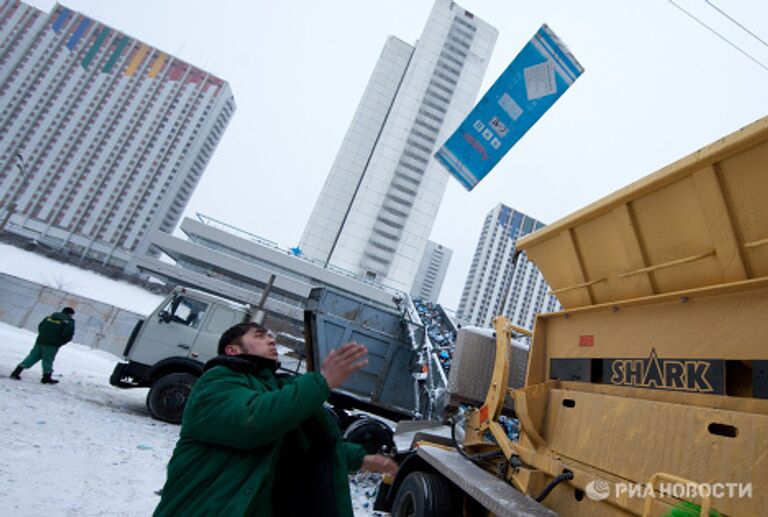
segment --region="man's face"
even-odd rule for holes
[[[265,332],[261,332],[255,329],[250,329],[246,334],[242,336],[240,345],[228,345],[228,348],[232,347],[241,351],[234,353],[226,352],[230,355],[247,354],[254,355],[274,360],[278,360],[278,354],[273,333],[271,331]]]

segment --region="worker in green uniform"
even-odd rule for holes
[[[20,381],[22,370],[29,368],[41,360],[43,372],[41,383],[46,384],[56,384],[60,381],[52,379],[54,359],[60,347],[72,340],[75,331],[74,308],[66,307],[59,312],[54,313],[42,320],[38,326],[38,336],[32,349],[28,355],[14,370],[9,377]]]
[[[275,373],[279,365],[274,335],[264,327],[255,323],[241,323],[224,332],[217,347],[219,355],[205,364],[205,373],[198,379],[186,404],[179,437],[167,470],[167,478],[155,516],[276,516],[353,517],[349,488],[348,473],[361,469],[376,472],[394,474],[398,467],[391,458],[377,454],[367,454],[363,446],[344,442],[337,426],[323,405],[333,389],[341,385],[353,373],[367,364],[365,346],[350,342],[330,352],[319,370],[296,376]]]

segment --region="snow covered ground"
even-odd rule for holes
[[[60,350],[55,362],[55,377],[62,382],[53,386],[40,384],[40,363],[22,373],[22,381],[11,380],[8,375],[28,352],[36,334],[0,322],[0,513],[21,517],[42,515],[71,516],[150,516],[160,498],[154,493],[164,485],[166,467],[178,435],[179,427],[151,419],[145,407],[146,389],[122,390],[109,385],[108,380],[118,357],[77,344],[68,344]],[[0,244],[0,271],[143,313],[138,308],[157,305],[157,297],[138,288],[10,246]],[[377,476],[359,474],[351,478],[350,485],[356,516],[374,515],[370,509],[376,489]]]
[[[117,359],[113,355],[71,343],[61,349],[55,363],[55,377],[60,377],[60,384],[53,386],[40,384],[40,364],[23,372],[22,382],[9,379],[8,374],[28,352],[35,338],[34,333],[0,323],[0,460],[0,507],[5,515],[27,516],[40,515],[85,516],[148,516],[159,501],[154,492],[164,484],[165,467],[177,438],[179,427],[153,420],[147,414],[144,403],[146,389],[122,390],[109,386],[108,379]]]
[[[28,352],[35,337],[34,333],[0,323],[0,467],[0,505],[3,514],[21,517],[44,515],[79,516],[150,516],[159,499],[155,492],[163,486],[166,466],[178,436],[179,427],[150,419],[145,407],[146,389],[121,390],[108,385],[108,379],[117,359],[113,355],[76,344],[68,344],[60,350],[55,363],[55,375],[61,382],[54,386],[40,384],[40,364],[23,372],[22,382],[9,379],[8,374]],[[361,474],[352,478],[350,484],[357,516],[369,515],[377,479]]]

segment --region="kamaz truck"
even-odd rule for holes
[[[389,422],[435,416],[440,410],[446,382],[435,353],[414,308],[407,297],[398,297],[389,308],[346,292],[329,288],[312,289],[306,304],[304,338],[278,333],[278,344],[286,344],[296,352],[295,359],[280,356],[288,373],[298,373],[318,366],[332,349],[352,340],[363,343],[368,347],[368,364],[332,393],[328,405],[346,438],[364,445],[372,452],[393,449],[392,430]],[[154,418],[173,423],[180,423],[187,399],[196,380],[202,375],[205,363],[217,354],[218,339],[224,331],[234,324],[261,318],[268,291],[256,305],[243,304],[191,288],[177,287],[144,319],[136,323],[123,354],[125,360],[116,365],[110,379],[112,385],[122,388],[149,388],[146,407]]]

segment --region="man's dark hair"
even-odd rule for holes
[[[66,307],[61,311],[66,314],[73,315],[75,314],[75,312],[74,308],[70,307]]]
[[[219,339],[217,351],[219,355],[223,355],[225,347],[230,344],[239,345],[241,344],[241,339],[248,331],[252,329],[261,334],[266,334],[268,331],[266,327],[254,322],[238,323],[225,331]]]

